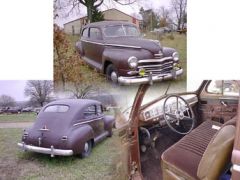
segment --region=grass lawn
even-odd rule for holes
[[[37,113],[23,113],[19,114],[0,114],[0,122],[31,122],[35,120],[37,115],[35,114]]]
[[[98,179],[110,180],[111,179],[118,180],[125,179],[123,176],[126,166],[123,169],[123,164],[121,160],[123,159],[122,148],[120,138],[114,133],[113,137],[105,140],[93,148],[92,154],[87,158],[82,159],[76,156],[70,157],[58,157],[52,158],[48,155],[44,155],[35,153],[25,153],[19,150],[16,144],[20,141],[22,133],[20,129],[1,129],[0,134],[0,179],[69,179],[87,179],[91,180]]]

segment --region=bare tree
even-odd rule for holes
[[[158,23],[160,23],[160,27],[163,27],[168,26],[171,21],[171,16],[170,18],[171,13],[169,9],[168,9],[163,6],[161,6],[157,11],[157,13],[158,11],[157,16],[160,22]]]
[[[44,81],[38,80],[31,80],[29,81],[28,81],[26,86],[24,92],[26,96],[30,97],[30,99],[31,103],[35,103],[40,105],[41,106],[45,105],[43,104],[50,101],[50,96],[53,91],[53,83],[52,81],[42,80]]]
[[[92,95],[96,94],[98,90],[98,88],[96,88],[92,85],[88,85],[80,84],[75,82],[71,88],[72,89],[67,90],[72,93],[73,97],[73,98],[80,99],[85,99],[91,96]]]
[[[177,27],[177,29],[183,29],[184,27],[184,20],[186,15],[187,1],[188,0],[172,0],[171,2],[173,10],[173,11],[175,14],[177,22],[175,24]]]
[[[16,102],[14,98],[10,96],[6,95],[1,95],[0,98],[0,106],[3,107],[9,107],[17,105],[16,104]]]
[[[85,6],[87,9],[88,22],[92,22],[93,19],[92,18],[93,11],[95,10],[105,2],[103,1],[108,1],[106,0],[54,0],[54,18],[55,18],[60,15],[58,13],[64,12],[66,15],[67,16],[72,12],[79,12],[80,10],[80,4]],[[138,0],[110,0],[117,3],[121,5],[129,5],[134,3]]]

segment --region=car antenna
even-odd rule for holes
[[[165,96],[167,94],[169,89],[171,85],[171,82],[169,82],[168,86],[164,94]]]

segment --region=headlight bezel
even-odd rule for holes
[[[180,61],[179,60],[179,53],[178,52],[174,52],[172,55],[173,60],[176,62]]]
[[[134,56],[132,56],[128,58],[128,66],[133,69],[137,68],[138,64],[138,59]]]

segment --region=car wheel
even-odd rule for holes
[[[108,80],[114,82],[112,83],[117,83],[118,81],[118,74],[116,70],[116,69],[113,64],[112,64],[108,65],[108,66],[106,70],[107,81]]]
[[[92,147],[92,143],[90,139],[87,143],[86,141],[84,145],[84,150],[81,155],[82,155],[83,158],[88,157],[91,153]]]
[[[112,129],[108,131],[109,135],[108,133],[108,137],[112,137],[113,134]]]

